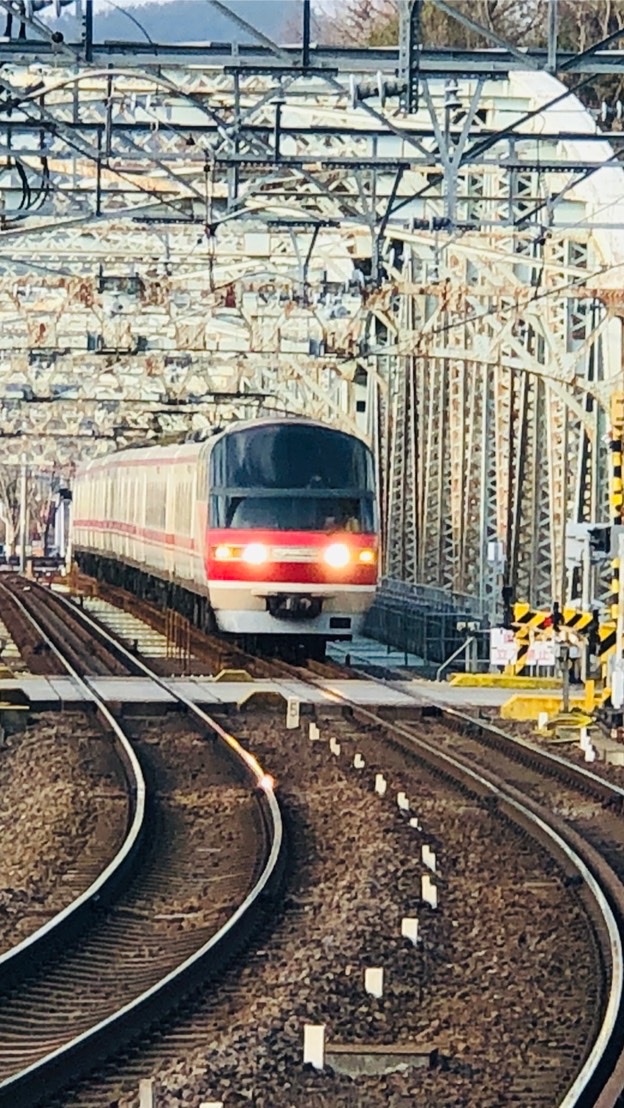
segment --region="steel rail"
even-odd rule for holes
[[[171,692],[159,676],[153,673],[84,612],[58,594],[29,582],[33,593],[53,596],[80,622],[85,624],[132,668],[162,687],[192,715],[218,737],[241,764],[263,797],[260,806],[266,830],[270,837],[270,848],[261,873],[256,883],[222,928],[183,962],[154,985],[114,1013],[38,1061],[20,1071],[0,1084],[0,1105],[10,1108],[31,1108],[54,1089],[58,1091],[86,1072],[102,1059],[103,1052],[111,1053],[117,1046],[138,1035],[159,1018],[166,1001],[175,1002],[198,986],[197,967],[212,960],[213,968],[250,935],[270,900],[273,887],[279,886],[284,862],[284,831],[281,813],[271,779],[252,755],[214,720],[185,697]],[[75,674],[88,699],[95,698],[94,690]],[[25,606],[21,605],[33,624],[37,625]],[[79,1067],[72,1071],[72,1061]]]
[[[511,786],[477,771],[460,758],[435,748],[423,738],[359,705],[333,686],[331,677],[308,674],[287,663],[273,663],[286,673],[328,692],[332,698],[352,710],[357,717],[397,732],[413,746],[419,746],[431,761],[444,763],[472,782],[479,791],[484,791],[517,815],[516,821],[526,828],[528,823],[539,829],[581,877],[603,922],[608,941],[611,971],[608,997],[604,1010],[600,1030],[582,1067],[560,1103],[559,1108],[614,1108],[624,1087],[624,1059],[618,1046],[618,1059],[611,1075],[603,1080],[598,1077],[598,1071],[616,1035],[624,1005],[624,957],[622,937],[624,930],[624,888],[613,870],[580,835]],[[495,735],[501,742],[512,743],[526,755],[548,763],[560,773],[564,772],[585,783],[594,791],[614,799],[624,807],[624,789],[588,770],[521,738],[509,735],[498,728],[454,709],[439,705],[440,713],[460,725],[475,727]],[[596,875],[600,871],[607,876],[608,893],[604,891]],[[396,687],[392,681],[372,678],[385,687]],[[423,707],[421,697],[407,693],[414,701],[415,706]],[[134,657],[132,662],[144,672],[148,669]],[[602,1084],[596,1100],[595,1087],[597,1080]],[[162,679],[158,679],[161,686],[172,692]],[[93,627],[102,626],[87,616]],[[367,680],[371,680],[370,674],[362,674]],[[616,910],[622,922],[617,923]],[[192,711],[201,711],[192,705]]]
[[[46,643],[47,647],[59,660],[85,697],[87,705],[94,704],[106,727],[113,733],[122,753],[121,762],[125,772],[129,790],[132,820],[123,843],[116,855],[90,886],[72,902],[21,942],[0,956],[0,985],[10,980],[22,962],[32,968],[36,949],[42,943],[47,944],[60,928],[65,927],[98,898],[99,904],[122,867],[130,862],[139,846],[145,823],[146,809],[146,785],[142,770],[132,745],[103,700],[82,679],[52,641],[39,626],[26,607],[4,584],[0,584],[0,590],[9,595],[24,616]]]
[[[81,608],[72,603],[59,593],[51,593],[74,617],[78,617],[94,634],[99,636],[124,662],[128,668],[152,681],[170,696],[184,706],[188,713],[215,732],[219,737],[236,755],[254,777],[257,785],[265,792],[273,820],[276,842],[267,866],[277,859],[283,841],[283,828],[279,806],[272,785],[271,778],[248,751],[212,717],[192,701],[177,690],[172,690],[164,678],[157,674],[131,652],[111,633]],[[35,588],[45,594],[50,591],[36,584]]]
[[[613,870],[581,836],[556,817],[549,817],[545,810],[511,786],[487,776],[487,772],[478,772],[461,758],[439,749],[394,721],[389,721],[354,701],[331,685],[331,678],[308,677],[310,684],[325,691],[352,710],[355,716],[399,734],[411,744],[426,752],[428,759],[449,766],[517,814],[522,825],[533,824],[574,867],[583,880],[603,920],[608,938],[611,971],[608,997],[598,1035],[588,1057],[557,1108],[616,1108],[624,1088],[624,1063],[621,1046],[616,1046],[618,1058],[611,1074],[603,1080],[597,1073],[620,1030],[624,1011],[624,887]],[[558,770],[586,781],[591,788],[616,799],[624,808],[624,789],[524,739],[510,735],[482,720],[477,720],[454,709],[439,705],[440,714],[459,723],[494,733],[499,739],[514,744],[525,753],[551,763]],[[604,890],[596,876],[600,871],[607,876],[608,892]],[[422,701],[413,696],[415,705],[422,707]],[[597,1094],[595,1086],[598,1081],[601,1087]],[[391,687],[390,682],[378,682]]]
[[[308,676],[309,684],[323,688],[362,718],[397,732],[428,755],[428,761],[441,762],[471,783],[478,792],[487,794],[505,807],[509,816],[526,829],[528,824],[538,830],[541,837],[550,840],[552,852],[565,859],[581,878],[602,921],[608,944],[608,963],[611,969],[608,995],[599,1032],[582,1067],[560,1103],[559,1108],[610,1108],[615,1105],[622,1086],[618,1078],[616,1091],[609,1089],[609,1081],[604,1081],[601,1099],[594,1099],[598,1071],[617,1032],[620,1014],[624,1006],[624,952],[622,938],[623,924],[616,919],[615,904],[620,897],[619,914],[621,920],[624,907],[624,889],[613,871],[581,837],[528,798],[523,798],[517,790],[478,771],[456,756],[439,750],[426,740],[360,706],[332,686],[331,679]],[[573,766],[564,759],[522,739],[515,740],[519,749],[548,761],[560,771],[564,770],[600,789],[624,804],[624,790],[582,767]],[[461,724],[482,727],[509,741],[509,737],[502,731],[454,710],[441,708],[441,713]],[[152,673],[147,666],[118,644],[119,648],[136,670],[148,676]],[[82,617],[114,646],[116,639],[82,610]],[[193,713],[203,718],[204,712],[186,698],[181,697]],[[608,876],[606,893],[595,873],[601,871]],[[171,695],[176,696],[162,678],[156,677],[157,683]],[[59,597],[73,611],[76,605]],[[284,664],[283,668],[292,674],[295,668]]]

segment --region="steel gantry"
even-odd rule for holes
[[[389,575],[495,600],[503,581],[534,605],[573,593],[576,581],[565,578],[565,519],[601,518],[608,500],[608,399],[621,377],[621,283],[624,252],[624,177],[619,164],[624,134],[602,129],[556,77],[575,75],[576,86],[622,67],[617,35],[578,54],[558,52],[554,18],[544,48],[519,51],[484,28],[482,50],[438,50],[420,42],[419,0],[403,0],[402,43],[395,49],[334,49],[309,42],[309,4],[302,3],[302,42],[284,47],[247,28],[257,44],[186,45],[96,42],[91,0],[84,0],[74,23],[47,24],[45,1],[0,0],[8,19],[0,62],[0,460],[30,459],[66,470],[84,454],[163,435],[200,433],[226,419],[264,409],[303,411],[365,433],[378,449]]]

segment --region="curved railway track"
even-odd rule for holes
[[[525,739],[514,737],[496,726],[453,709],[433,706],[424,709],[415,697],[414,713],[419,723],[390,721],[383,714],[353,704],[332,685],[332,679],[343,679],[348,674],[337,664],[312,662],[313,684],[327,687],[370,732],[371,738],[358,745],[366,757],[375,758],[376,736],[384,732],[400,756],[425,756],[428,763],[437,763],[442,773],[450,772],[463,777],[468,788],[479,793],[514,822],[523,809],[529,833],[541,841],[552,832],[584,863],[586,876],[599,896],[589,910],[596,920],[595,907],[600,899],[611,916],[608,949],[600,943],[607,984],[600,1018],[596,1022],[596,1034],[583,1066],[560,1106],[582,1105],[587,1108],[612,1108],[621,1103],[624,1085],[624,788]],[[278,671],[291,674],[297,671],[278,662]]]
[[[613,1106],[624,1086],[624,1071],[622,1051],[623,995],[622,935],[624,924],[624,889],[619,879],[624,873],[619,845],[624,844],[624,823],[620,819],[624,791],[528,743],[509,746],[509,735],[453,711],[434,710],[444,723],[431,718],[418,725],[391,723],[380,714],[357,707],[338,695],[348,712],[371,732],[369,748],[362,746],[371,762],[381,733],[400,755],[423,759],[470,791],[548,847],[572,880],[579,883],[588,913],[594,921],[600,947],[605,984],[592,1043],[587,1047],[577,1075],[561,1104],[569,1108],[573,1105]],[[289,665],[252,657],[250,668],[265,675],[304,677],[317,685],[331,685],[332,679],[348,675],[338,666],[312,663],[314,674]],[[563,781],[555,794],[544,782],[544,775]],[[245,653],[237,650],[236,662],[244,661]],[[456,737],[459,730],[462,738],[449,738],[449,726]],[[597,823],[603,815],[606,823],[599,830]],[[487,754],[483,755],[483,742],[487,742]]]
[[[103,631],[95,632],[79,612],[71,612],[53,593],[14,580],[11,601],[32,638],[45,645],[37,657],[49,655],[56,670],[60,660],[116,740],[126,759],[133,818],[124,844],[108,868],[80,899],[0,960],[0,1105],[25,1106],[48,1103],[54,1093],[159,1019],[201,981],[216,973],[263,921],[278,887],[283,859],[281,814],[269,782],[258,763],[212,719],[180,697],[181,717],[122,726],[83,681],[87,673],[139,672],[161,682]]]
[[[332,686],[332,680],[354,674],[331,664],[311,663],[311,671],[263,658],[252,658],[238,649],[234,655],[238,664],[248,659],[252,670],[265,676],[296,676],[330,688],[334,699],[342,700],[345,710],[371,734],[357,745],[373,764],[382,733],[401,761],[406,755],[424,760],[445,776],[450,776],[512,822],[524,828],[557,857],[571,881],[577,884],[596,930],[605,980],[592,1042],[587,1046],[576,1076],[561,1104],[605,1108],[616,1103],[624,1087],[622,1032],[624,1026],[622,944],[624,917],[624,825],[619,813],[623,810],[624,790],[602,778],[526,741],[516,741],[491,725],[450,710],[433,709],[426,720],[396,724],[377,713],[353,705]],[[415,701],[415,716],[423,716],[422,710]]]

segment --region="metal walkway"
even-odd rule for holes
[[[177,690],[194,702],[202,704],[240,704],[255,694],[281,695],[284,699],[297,698],[303,703],[319,705],[342,704],[345,698],[356,704],[371,706],[405,707],[435,703],[452,706],[498,707],[507,701],[512,693],[509,689],[481,688],[464,688],[420,680],[387,683],[373,680],[322,680],[317,683],[295,680],[214,681],[209,678],[171,678],[165,682],[169,688]],[[17,679],[0,681],[0,700],[9,700],[11,691],[21,691],[35,708],[45,705],[49,707],[80,702],[86,698],[71,678],[27,676]],[[175,698],[164,689],[143,678],[96,677],[86,679],[86,683],[109,703],[175,703]],[[543,691],[535,690],[531,695],[542,695]]]

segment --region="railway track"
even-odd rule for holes
[[[3,738],[0,761],[0,836],[2,843],[0,867],[0,953],[23,940],[75,900],[95,882],[120,849],[128,829],[131,803],[122,766],[112,743],[102,742],[102,732],[88,716],[63,716],[53,712],[38,714],[21,728]]]
[[[371,733],[357,743],[364,757],[374,761],[380,734],[385,734],[396,751],[389,763],[401,766],[403,757],[425,756],[428,763],[437,762],[441,771],[462,775],[469,789],[485,787],[484,798],[514,821],[523,808],[529,832],[542,843],[552,831],[586,864],[586,875],[593,879],[598,897],[612,914],[610,952],[600,943],[602,967],[610,981],[601,1001],[602,1021],[596,1020],[596,1032],[584,1063],[561,1105],[578,1104],[601,1108],[620,1103],[624,1088],[624,980],[621,961],[624,938],[624,788],[523,738],[514,737],[494,725],[449,708],[422,709],[415,700],[415,715],[420,721],[391,722],[384,714],[348,704],[348,713]],[[330,688],[333,695],[347,705],[347,697],[337,691],[331,680],[345,678],[346,672],[336,664],[312,662],[313,683]],[[277,663],[276,672],[294,674],[292,667]],[[591,914],[597,922],[595,907],[588,905]],[[519,805],[515,815],[507,806]]]
[[[420,1011],[437,1030],[427,1033],[430,1040],[438,1042],[450,1071],[463,1053],[475,1073],[471,1093],[453,1099],[452,1089],[421,1089],[414,1102],[426,1104],[499,1105],[503,1088],[507,1103],[528,1106],[552,1106],[563,1101],[600,1031],[606,998],[603,949],[593,944],[587,926],[592,900],[574,886],[579,872],[568,869],[562,855],[556,864],[549,835],[537,836],[535,827],[519,831],[519,809],[508,810],[478,781],[461,778],[411,746],[401,747],[383,729],[348,714],[341,716],[318,709],[316,718],[322,733],[340,744],[338,755],[318,753],[309,769],[315,774],[320,761],[330,758],[369,800],[369,810],[384,802],[370,797],[377,772],[384,775],[389,796],[385,803],[396,811],[396,795],[403,790],[410,799],[410,814],[418,817],[422,830],[415,833],[416,844],[403,843],[400,874],[389,876],[386,912],[393,918],[396,900],[414,908],[422,930],[421,968],[424,984],[412,1022],[421,1034]],[[413,852],[418,860],[422,842],[433,846],[437,855],[436,882],[441,913],[431,913],[421,902],[420,873],[413,871]],[[391,981],[401,980],[405,971],[394,943],[380,944],[378,956]],[[351,1008],[350,1038],[362,1035],[358,997]],[[403,1037],[400,1005],[394,1014],[394,1036]],[[561,947],[553,933],[553,925],[560,927],[566,943]],[[361,771],[353,768],[356,753],[366,762]],[[575,974],[566,973],[566,961],[574,962]],[[374,1023],[367,1035],[376,1041]],[[267,748],[266,740],[258,751],[261,758]],[[535,915],[543,917],[536,931]],[[249,735],[251,712],[246,722]]]
[[[344,706],[353,721],[371,733],[358,737],[358,746],[373,765],[382,734],[402,766],[406,756],[425,761],[446,777],[452,776],[462,787],[534,837],[555,856],[573,884],[577,883],[597,936],[600,953],[598,978],[604,973],[603,988],[589,999],[599,1013],[591,1040],[582,1050],[566,1042],[559,1047],[571,1057],[576,1049],[577,1073],[560,1103],[605,1107],[615,1103],[623,1084],[621,1025],[622,985],[622,921],[624,917],[624,897],[620,877],[624,872],[621,862],[622,824],[619,815],[624,791],[530,744],[509,746],[509,737],[482,723],[453,712],[439,712],[420,723],[392,723],[379,714],[353,706],[344,697]],[[313,673],[265,659],[253,659],[253,668],[265,675],[305,677],[319,685],[347,675],[338,666],[313,664]],[[544,775],[557,781],[556,794],[544,781]],[[237,662],[244,661],[244,652],[237,651]],[[597,823],[604,814],[605,822],[600,829]]]
[[[124,752],[133,819],[120,853],[81,899],[0,960],[0,1104],[16,1108],[50,1103],[52,1094],[160,1019],[201,981],[214,976],[263,921],[278,887],[283,856],[281,815],[270,784],[257,763],[212,719],[181,698],[179,714],[164,720],[120,724],[85,683],[86,674],[135,672],[160,680],[103,632],[97,632],[48,591],[13,580],[10,601],[1,586],[7,609],[18,607],[23,627],[45,647],[37,656],[48,656],[54,670],[63,664]]]
[[[577,1020],[587,989],[589,1001],[600,999],[594,978],[598,979],[584,913],[552,863],[542,857],[529,837],[521,837],[482,805],[419,764],[414,772],[420,814],[429,835],[436,830],[441,904],[438,914],[419,909],[422,942],[416,950],[398,939],[397,918],[402,905],[418,906],[420,837],[401,819],[392,800],[371,796],[372,761],[361,775],[349,764],[361,731],[348,718],[320,720],[323,730],[344,742],[341,759],[331,758],[324,743],[310,743],[305,732],[286,731],[267,707],[237,715],[237,730],[261,761],[271,756],[287,811],[296,817],[295,862],[287,906],[271,930],[271,941],[255,951],[243,970],[229,973],[217,995],[183,1014],[161,1040],[117,1061],[82,1090],[63,1101],[62,1108],[137,1108],[140,1077],[155,1076],[158,1106],[217,1101],[254,1104],[384,1108],[408,1104],[498,1107],[503,1087],[510,1103],[529,1108],[551,1108],[557,1101],[553,1093],[583,1061]],[[437,1069],[355,1080],[330,1071],[319,1075],[301,1067],[301,1025],[307,1016],[326,1022],[328,1039],[367,1044],[411,1041],[415,1036],[438,1047],[445,1063]],[[478,1060],[473,1054],[470,1027],[482,1023],[480,1051],[492,1055],[498,1038],[492,1020],[510,1034],[526,996],[528,971],[513,962],[518,957],[546,976],[557,962],[557,941],[550,932],[555,918],[566,931],[565,955],[575,962],[574,980],[552,982],[552,996],[535,988],[531,1002],[540,1009],[539,1045],[528,1036],[523,1066],[512,1057],[510,1037],[506,1055]],[[387,986],[385,999],[373,1003],[363,996],[359,967],[372,958],[385,967]],[[474,880],[495,882],[494,916],[475,899]],[[493,961],[485,951],[492,944],[501,985],[489,974]],[[529,944],[523,954],[516,941],[525,929]],[[392,781],[385,750],[378,757]],[[396,783],[409,786],[404,765]],[[541,983],[548,994],[548,975]]]

